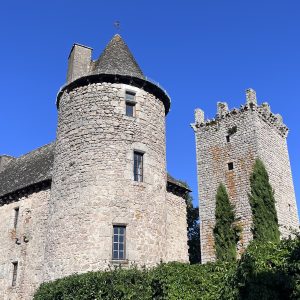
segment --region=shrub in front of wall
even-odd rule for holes
[[[256,299],[264,300],[265,299],[279,300],[284,299],[300,299],[300,238],[283,240],[279,243],[269,242],[264,243],[253,241],[238,263],[237,271],[232,282],[232,286],[238,289],[237,299],[249,300]]]
[[[250,178],[250,183],[251,191],[249,196],[250,204],[252,210],[253,224],[252,226],[253,238],[262,242],[271,241],[278,242],[280,237],[277,214],[275,204],[274,192],[271,186],[269,181],[269,177],[266,169],[263,163],[260,159],[256,159],[254,165],[253,171]]]
[[[219,299],[226,300],[274,300],[289,299],[293,300],[300,299],[300,237],[298,236],[294,239],[284,240],[278,243],[270,242],[263,243],[256,241],[252,242],[238,262],[223,262],[209,263],[202,265],[196,264],[192,265],[181,263],[173,263],[161,264],[155,268],[148,270],[141,270],[134,268],[126,269],[118,269],[106,272],[92,272],[84,274],[70,276],[51,282],[42,284],[34,296],[34,300],[117,300],[121,299],[156,300],[215,300]]]
[[[198,299],[207,300],[215,300],[220,299],[221,295],[226,296],[222,299],[234,299],[232,296],[233,294],[227,281],[232,277],[235,272],[235,263],[220,262],[216,263],[209,263],[202,265],[197,264],[191,265],[179,263],[174,263],[162,264],[151,271],[151,280],[153,295],[151,299],[166,299],[175,300],[179,299],[190,300]]]
[[[239,234],[240,230],[235,224],[236,220],[235,219],[234,206],[230,202],[228,194],[224,185],[220,184],[218,187],[216,195],[215,221],[215,226],[213,231],[215,240],[215,244],[216,256],[218,260],[225,261],[235,261],[236,257],[236,252],[237,243],[239,239]]]
[[[84,274],[70,276],[51,282],[42,284],[35,295],[34,300],[89,300],[102,299],[111,300],[126,299],[153,300],[168,299],[173,300],[182,299],[189,300],[198,299],[209,300],[220,299],[220,295],[227,287],[226,281],[229,276],[234,270],[235,265],[227,263],[211,263],[203,265],[192,265],[181,263],[169,263],[167,264],[162,264],[155,268],[150,270],[139,270],[135,268],[124,270],[119,269],[107,272],[92,272]]]
[[[90,272],[83,274],[76,274],[51,282],[42,284],[34,296],[34,300],[84,300],[107,299],[115,300],[124,299],[151,299],[152,294],[151,287],[148,281],[148,271],[144,270],[137,270],[135,267],[127,270],[123,269],[117,269],[106,272]]]

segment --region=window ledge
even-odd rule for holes
[[[146,182],[144,181],[140,182],[142,181],[134,181],[133,179],[133,185],[135,186],[146,187]]]
[[[110,262],[114,265],[127,265],[129,263],[128,259],[123,259],[125,260],[111,260]]]
[[[125,119],[130,120],[136,120],[136,116],[132,116],[124,115]]]

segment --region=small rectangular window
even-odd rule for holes
[[[13,264],[13,275],[12,282],[12,286],[16,286],[17,278],[18,264],[17,260],[16,262],[11,263]]]
[[[143,180],[143,153],[135,151],[134,152],[134,181],[142,182]]]
[[[135,103],[136,105],[135,98],[135,93],[130,91],[126,91],[125,93],[125,97],[126,111],[125,110],[126,116],[133,117],[135,116]]]
[[[14,220],[14,227],[16,230],[17,227],[19,215],[19,207],[17,207],[13,210],[15,211]]]
[[[231,163],[228,163],[228,170],[233,170],[233,162],[229,162]]]
[[[126,256],[126,226],[114,225],[113,228],[113,250],[112,248],[113,253],[112,258],[113,256],[113,260],[125,260]]]
[[[230,135],[227,135],[226,138],[226,142],[229,143],[230,141]]]
[[[133,117],[134,117],[135,113],[135,103],[126,101],[126,116]]]

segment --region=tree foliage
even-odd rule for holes
[[[217,259],[223,261],[234,261],[236,258],[236,247],[239,237],[239,232],[238,228],[235,224],[235,220],[234,207],[230,202],[225,186],[222,184],[220,184],[217,190],[216,198],[215,219],[216,220],[214,230],[215,245],[216,255]]]
[[[250,178],[250,182],[251,192],[249,196],[250,204],[251,205],[253,222],[252,228],[253,238],[260,241],[269,241],[278,242],[280,237],[277,214],[276,212],[274,194],[273,190],[269,182],[269,177],[265,167],[262,161],[257,158],[254,165],[253,171]]]
[[[237,270],[231,283],[232,291],[231,295],[234,295],[234,299],[242,300],[267,299],[277,300],[286,299],[300,299],[300,239],[298,235],[295,239],[291,239],[283,240],[279,243],[269,242],[253,241],[247,249],[238,263]]]
[[[190,264],[201,263],[200,239],[199,216],[199,208],[193,206],[193,199],[190,194],[186,195],[187,210],[187,214],[188,234],[189,257]]]
[[[187,233],[188,237],[189,255],[189,261],[191,264],[200,263],[201,261],[200,237],[199,214],[199,209],[198,207],[194,207],[193,203],[193,199],[191,195],[191,193],[186,193],[185,197],[187,208]],[[190,190],[189,186],[185,181],[179,180],[178,180],[181,184],[185,186],[188,190]]]

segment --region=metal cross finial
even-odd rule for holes
[[[114,25],[118,32],[120,29],[120,20],[119,22],[118,20],[114,22]]]

